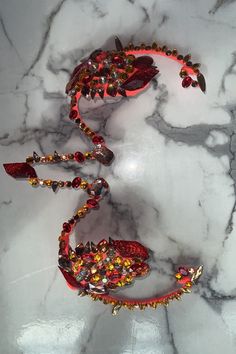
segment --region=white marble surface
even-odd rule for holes
[[[81,223],[79,231],[83,240],[98,240],[105,236],[139,240],[152,250],[153,273],[143,281],[137,281],[135,287],[126,293],[152,294],[163,291],[173,285],[171,276],[175,265],[186,262],[205,264],[205,274],[192,295],[185,296],[181,302],[174,302],[166,309],[129,312],[124,310],[115,318],[110,315],[110,308],[86,298],[78,298],[75,292],[69,290],[57,268],[57,239],[62,222],[70,217],[84,196],[82,192],[61,191],[55,195],[46,189],[32,189],[25,183],[12,180],[1,170],[1,194],[0,205],[1,221],[0,268],[1,287],[0,298],[0,354],[7,354],[101,354],[213,354],[234,354],[236,350],[235,199],[236,101],[235,89],[236,57],[236,4],[234,0],[129,1],[23,0],[0,0],[0,97],[1,117],[0,150],[2,162],[23,161],[34,149],[42,154],[56,150],[60,152],[74,151],[85,148],[86,142],[67,117],[68,106],[64,91],[69,74],[80,58],[98,47],[113,48],[113,35],[119,35],[124,44],[132,40],[136,43],[158,40],[185,53],[191,52],[196,61],[200,61],[207,80],[207,94],[203,95],[199,90],[183,90],[178,76],[178,65],[162,58],[157,60],[161,72],[157,85],[153,84],[137,98],[101,105],[84,102],[83,111],[91,125],[106,135],[108,144],[117,156],[112,166],[107,168],[94,164],[39,168],[40,175],[69,179],[76,175],[95,177],[100,174],[108,180],[111,186],[111,195],[102,204],[100,211],[92,214]]]

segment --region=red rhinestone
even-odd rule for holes
[[[78,112],[75,110],[71,110],[69,116],[70,119],[75,119],[77,116]]]
[[[183,80],[182,83],[182,87],[185,88],[189,87],[190,86],[192,82],[192,78],[190,76],[186,76]]]
[[[77,162],[82,163],[85,161],[85,157],[84,157],[83,153],[79,152],[75,152],[74,157]]]
[[[96,208],[100,207],[99,206],[98,202],[94,199],[88,199],[86,203],[87,203],[87,206],[91,209]]]
[[[94,136],[92,140],[92,142],[96,145],[104,143],[104,140],[102,136]]]
[[[73,179],[72,183],[72,187],[76,189],[77,187],[78,189],[81,183],[81,178],[79,177],[77,177]]]
[[[63,222],[63,230],[68,233],[71,231],[71,227],[69,223],[65,222],[64,224]]]

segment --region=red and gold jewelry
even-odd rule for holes
[[[179,54],[176,49],[170,49],[165,46],[154,43],[147,45],[143,43],[139,46],[134,46],[131,42],[128,47],[124,48],[117,36],[115,39],[116,49],[111,51],[95,50],[91,55],[75,68],[66,87],[66,93],[70,95],[71,99],[69,118],[74,121],[85,135],[95,144],[93,149],[84,153],[77,151],[73,153],[61,154],[55,153],[45,156],[40,156],[35,152],[22,163],[10,163],[4,164],[5,171],[14,178],[27,178],[32,187],[45,186],[50,188],[55,192],[60,188],[84,189],[88,194],[88,199],[84,205],[78,209],[71,219],[63,223],[61,235],[59,237],[59,267],[70,288],[78,290],[81,296],[88,295],[94,300],[99,300],[106,304],[111,304],[113,308],[112,313],[116,315],[121,307],[129,309],[137,308],[142,310],[148,307],[156,308],[160,305],[166,305],[175,298],[179,300],[184,293],[190,293],[192,287],[199,279],[203,270],[203,266],[193,267],[180,266],[175,276],[178,285],[177,289],[162,296],[158,296],[147,299],[129,299],[120,297],[116,294],[116,290],[132,284],[136,278],[144,276],[151,270],[147,262],[148,252],[146,248],[136,241],[110,240],[103,239],[97,244],[90,242],[78,244],[74,250],[70,247],[69,238],[77,222],[88,214],[90,210],[99,208],[99,202],[108,192],[109,188],[108,183],[102,178],[98,178],[91,183],[77,176],[71,181],[56,181],[49,179],[39,179],[32,165],[70,161],[82,163],[88,160],[96,160],[105,165],[109,165],[114,157],[113,152],[107,148],[104,138],[95,132],[84,123],[79,112],[79,101],[82,96],[89,99],[120,96],[127,97],[134,96],[144,90],[148,84],[159,72],[150,55],[164,56],[181,64],[180,74],[183,88],[198,87],[205,93],[206,85],[204,77],[200,70],[200,63],[192,63],[190,54],[185,55]]]

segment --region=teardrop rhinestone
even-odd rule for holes
[[[81,256],[82,255],[84,250],[84,246],[83,243],[80,243],[80,244],[76,246],[75,251],[78,256]]]
[[[104,89],[100,88],[99,87],[98,92],[99,96],[103,99],[104,97]]]
[[[81,91],[82,95],[87,98],[89,96],[90,90],[88,86],[83,86],[82,90]]]
[[[119,86],[117,90],[118,92],[118,93],[124,97],[128,97],[127,96],[125,89],[124,89],[120,87]]]
[[[117,89],[113,84],[109,84],[107,87],[107,91],[106,89],[107,94],[111,96],[111,97],[115,97],[117,93]]]
[[[57,181],[53,181],[52,184],[52,189],[54,193],[57,191],[59,185]]]

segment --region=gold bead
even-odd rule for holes
[[[88,182],[86,181],[82,181],[80,185],[81,190],[82,189],[86,189],[88,186]]]
[[[86,127],[84,130],[84,131],[87,136],[89,131],[90,131],[89,127]]]
[[[187,281],[189,282],[186,282],[185,286],[190,288],[191,286],[192,288],[192,284],[193,285],[191,281]]]
[[[182,277],[183,276],[179,273],[178,272],[175,276],[177,280],[180,280]]]
[[[122,262],[122,258],[118,256],[116,258],[115,256],[114,263],[120,265]]]
[[[81,209],[80,208],[77,212],[77,215],[81,218],[82,218],[86,215],[84,215],[84,211]]]
[[[179,75],[180,75],[181,78],[185,78],[183,77],[187,76],[187,71],[185,70],[181,70]]]
[[[116,284],[120,287],[121,287],[125,285],[125,282],[121,280]]]
[[[74,264],[72,268],[73,271],[76,272],[78,271],[80,266],[83,265],[83,261],[84,260],[80,259],[75,263]]]
[[[32,156],[28,156],[26,159],[26,162],[29,163],[33,163],[34,162],[34,158]]]
[[[85,213],[89,211],[89,209],[85,204],[83,207],[83,210]]]
[[[69,254],[69,259],[71,260],[75,260],[76,259],[76,255],[74,251],[71,251]]]
[[[39,183],[37,178],[31,178],[28,180],[29,184],[30,184],[34,187],[38,185],[38,183]]]
[[[53,186],[52,185],[52,180],[48,179],[49,180],[44,180],[44,184],[49,187]]]
[[[98,262],[102,259],[102,255],[101,254],[97,254],[94,256],[94,260],[97,262]]]
[[[92,157],[92,153],[90,152],[85,152],[85,154],[84,155],[86,159],[90,159]]]
[[[94,274],[91,279],[91,281],[97,283],[101,278],[102,277],[98,274]]]
[[[127,275],[124,280],[125,282],[130,283],[132,282],[132,277],[129,275]]]
[[[48,161],[51,162],[54,160],[53,156],[52,155],[48,155],[47,158]]]
[[[108,263],[107,266],[107,267],[111,272],[114,268],[114,265],[112,263]]]
[[[124,262],[124,266],[128,268],[131,266],[131,261],[128,259],[127,258]]]

